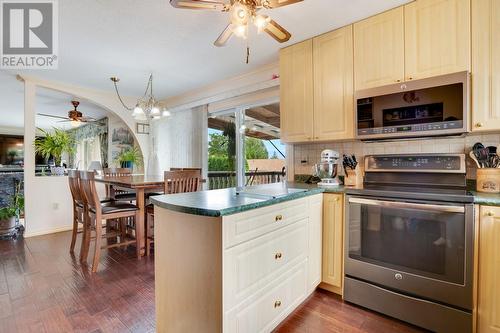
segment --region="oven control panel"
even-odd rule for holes
[[[413,155],[373,155],[365,157],[365,171],[370,172],[428,172],[465,173],[465,154],[415,154]]]

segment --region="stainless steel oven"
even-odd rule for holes
[[[468,123],[470,86],[469,81],[470,74],[466,72],[457,73],[401,83],[358,91],[355,95],[356,105],[356,134],[359,139],[377,139],[405,137],[447,135],[464,133],[468,131]]]
[[[368,170],[364,189],[351,190],[346,198],[345,286],[344,297],[348,300],[437,332],[472,332],[474,234],[474,206],[461,181],[463,164],[463,158],[459,156],[450,157],[448,164],[442,156],[408,157],[385,157],[376,158]],[[419,160],[427,162],[417,172],[407,167]],[[415,184],[424,179],[426,184]],[[456,187],[450,187],[454,182]]]

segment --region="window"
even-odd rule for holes
[[[99,136],[94,137],[85,139],[80,141],[77,146],[75,159],[76,167],[82,170],[87,170],[90,165],[91,161],[101,161],[101,154]]]
[[[208,123],[208,181],[209,189],[214,189],[279,182],[283,179],[285,172],[285,147],[280,140],[280,126],[279,103],[245,107],[209,114]]]

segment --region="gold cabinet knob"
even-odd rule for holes
[[[318,139],[320,138],[316,136],[314,139]]]
[[[275,254],[275,259],[277,260],[282,258],[282,253],[279,252]]]
[[[276,300],[274,304],[274,307],[277,308],[281,306],[282,302],[280,300]]]
[[[398,80],[395,80],[395,82],[399,82],[398,83],[402,81],[400,79],[396,79]]]
[[[281,215],[277,215],[275,218],[275,221],[278,222],[283,220],[283,216],[280,214]]]
[[[413,80],[413,77],[408,77],[408,80]]]
[[[494,215],[496,214],[492,211],[488,211],[487,213],[486,211],[486,215],[490,217],[496,216]]]
[[[479,122],[475,124],[475,127],[481,127],[484,125],[480,122]]]
[[[336,196],[334,199],[335,202],[338,202],[339,200],[338,196],[337,198]]]

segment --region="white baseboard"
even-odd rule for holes
[[[61,227],[52,229],[36,231],[32,232],[26,232],[25,230],[24,238],[28,238],[38,236],[44,235],[61,232],[72,230],[73,226],[71,225]]]

